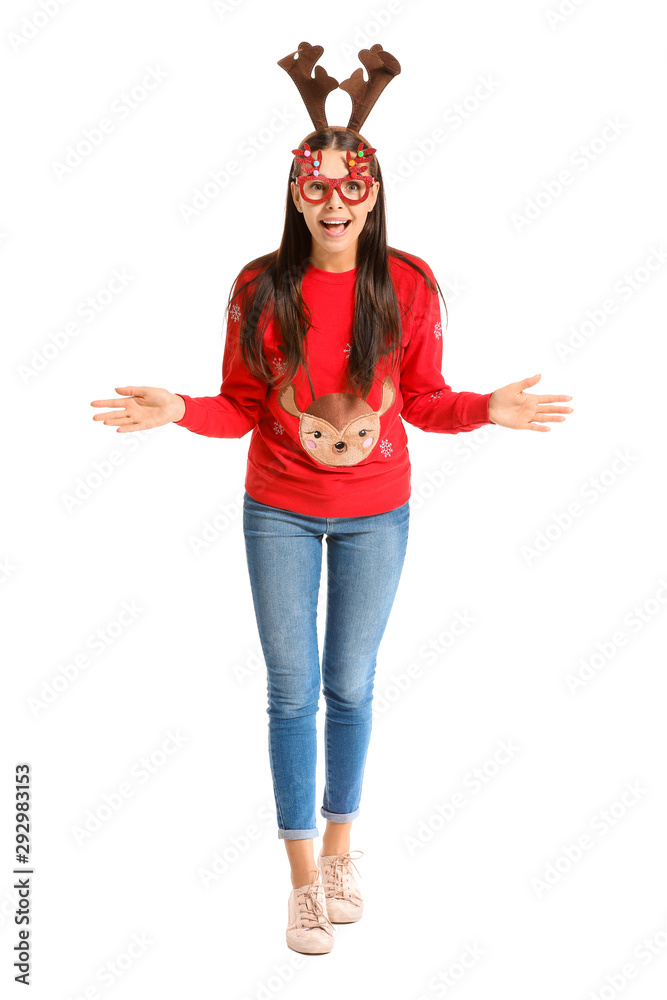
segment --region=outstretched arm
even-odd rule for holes
[[[403,398],[402,418],[426,431],[452,433],[472,430],[490,423],[515,429],[550,430],[546,423],[565,420],[564,414],[573,412],[572,407],[548,405],[571,400],[570,395],[528,395],[524,390],[539,381],[541,374],[502,387],[490,393],[481,394],[467,391],[456,392],[446,383],[441,371],[443,355],[441,315],[438,294],[430,290],[422,276],[417,279],[415,299],[409,324],[410,338],[403,355],[401,378],[401,390]],[[433,272],[423,260],[419,259],[420,264],[435,283]]]

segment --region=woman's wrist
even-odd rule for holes
[[[488,417],[490,422],[495,424],[496,422],[493,417],[493,413],[495,406],[493,401],[493,397],[495,394],[495,392],[492,392],[489,398],[488,407]]]
[[[177,394],[172,394],[174,398],[173,403],[174,416],[172,418],[172,422],[177,422],[184,417],[186,409],[185,401],[181,395]]]

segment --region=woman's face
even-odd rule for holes
[[[349,254],[353,250],[356,254],[356,243],[365,224],[367,215],[374,207],[379,192],[379,182],[375,179],[367,198],[359,204],[351,204],[343,200],[334,188],[329,200],[318,204],[313,204],[301,198],[299,186],[295,180],[291,182],[292,197],[298,210],[302,212],[313,240],[312,255],[315,259],[324,260],[331,254]],[[329,149],[322,151],[322,160],[319,170],[325,177],[336,178],[347,176],[349,172],[347,157],[350,151]],[[335,219],[350,220],[342,236],[330,234],[322,221]]]

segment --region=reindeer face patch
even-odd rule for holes
[[[360,397],[347,393],[332,393],[321,396],[312,402],[304,412],[299,410],[293,383],[289,384],[278,393],[279,404],[289,414],[299,417],[299,436],[302,447],[314,461],[327,466],[338,467],[354,465],[366,458],[374,449],[380,437],[380,418],[394,403],[397,393],[396,388],[390,376],[386,376],[383,382],[380,407],[376,412]]]

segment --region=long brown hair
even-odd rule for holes
[[[244,362],[252,374],[272,385],[291,382],[304,359],[303,341],[312,318],[301,294],[302,279],[309,263],[312,237],[304,220],[293,201],[290,185],[301,169],[295,157],[290,173],[286,201],[285,224],[279,249],[250,261],[238,274],[229,296],[227,311],[235,297],[244,294],[245,307],[242,312],[239,345]],[[366,398],[374,382],[376,366],[385,355],[390,355],[393,369],[403,337],[400,310],[388,263],[389,256],[400,259],[418,271],[426,280],[432,292],[436,290],[428,275],[415,263],[398,250],[388,246],[384,188],[379,164],[375,155],[368,167],[369,173],[381,183],[374,208],[368,214],[358,242],[352,345],[347,366],[347,390]],[[356,150],[361,136],[351,130],[327,127],[309,135],[299,146],[303,150],[306,140],[313,149]],[[270,369],[261,348],[263,335],[270,317],[275,319],[281,334],[285,362],[278,373]],[[257,274],[233,291],[242,273],[248,270],[258,270]],[[264,313],[265,319],[261,329],[259,323]],[[437,290],[442,297],[442,292],[436,280]]]

